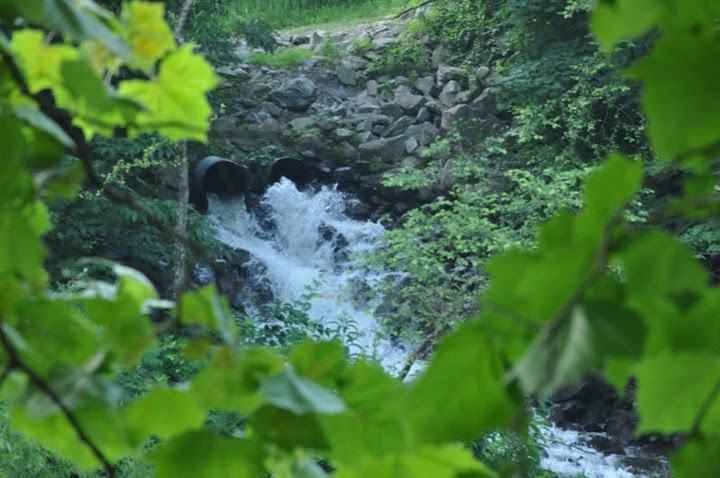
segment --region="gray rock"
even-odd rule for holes
[[[290,42],[294,45],[300,45],[309,44],[311,41],[310,37],[306,35],[294,35],[293,37],[292,35]]]
[[[481,80],[488,76],[490,72],[490,68],[486,66],[479,66],[475,71],[476,77]]]
[[[365,103],[358,105],[356,108],[356,113],[359,114],[370,114],[380,112],[381,108],[377,105],[372,103]]]
[[[357,135],[357,141],[360,143],[365,143],[371,141],[376,138],[372,133],[371,131],[364,131],[366,132],[362,132]]]
[[[455,80],[461,83],[466,83],[469,75],[467,71],[461,68],[445,65],[440,65],[437,70],[436,74],[437,84],[443,85],[449,81]]]
[[[433,91],[437,92],[437,86],[435,85],[435,81],[433,76],[426,76],[418,78],[415,82],[415,86],[417,90],[425,94],[434,96]]]
[[[437,67],[449,61],[453,54],[445,46],[441,45],[434,50],[431,55],[431,63],[433,67]]]
[[[415,115],[419,110],[427,101],[423,96],[413,94],[411,89],[407,86],[401,85],[394,90],[394,103],[398,104],[407,114]]]
[[[328,132],[332,131],[338,127],[338,122],[330,118],[322,116],[321,117],[317,117],[315,121],[318,128],[323,131]]]
[[[355,70],[347,67],[347,66],[340,65],[335,69],[335,73],[340,83],[347,86],[355,86],[357,83],[357,79]]]
[[[414,137],[409,137],[405,142],[405,150],[406,154],[413,154],[419,148],[419,144],[418,140]]]
[[[233,132],[237,130],[237,117],[230,115],[219,116],[213,123],[212,126],[212,131],[219,133],[228,133]]]
[[[366,87],[366,91],[367,95],[372,96],[376,96],[378,93],[378,84],[376,80],[372,79],[367,82]]]
[[[414,137],[422,147],[426,146],[436,139],[439,134],[439,130],[431,122],[425,122],[418,125],[412,125],[407,128],[404,134],[405,137]]]
[[[293,130],[303,130],[311,127],[316,125],[315,118],[311,117],[300,117],[295,119],[294,119],[288,123]]]
[[[339,128],[334,131],[334,136],[339,140],[346,141],[353,138],[354,134],[351,130],[344,128]]]
[[[300,145],[306,148],[314,150],[320,149],[323,147],[323,143],[321,139],[316,135],[311,133],[307,133],[300,136],[297,141]]]
[[[421,163],[420,159],[415,156],[408,156],[404,158],[400,164],[401,168],[413,168],[417,167],[421,165]]]
[[[340,145],[339,152],[342,157],[346,159],[353,159],[358,157],[358,153],[355,147],[353,147],[348,141],[343,141]]]
[[[493,93],[490,88],[485,88],[479,96],[472,101],[472,106],[477,109],[484,112],[493,113],[497,113],[497,107],[495,98]]]
[[[376,38],[373,40],[373,44],[376,48],[381,49],[389,45],[399,43],[400,41],[401,40],[397,37],[379,37],[381,38]]]
[[[381,134],[382,137],[395,136],[404,133],[407,128],[413,123],[413,118],[406,116],[402,116],[389,126],[386,128],[384,128]]]
[[[385,126],[377,124],[372,126],[371,130],[374,135],[381,136],[382,136],[383,131],[387,128]]]
[[[216,73],[220,74],[227,77],[234,78],[241,78],[250,76],[247,70],[239,66],[222,66],[214,69]]]
[[[458,103],[467,103],[471,100],[472,96],[472,92],[469,90],[464,90],[466,91],[462,91],[456,95],[455,100]]]
[[[264,109],[261,108],[251,112],[245,117],[244,122],[252,124],[258,124],[263,123],[269,121],[274,121],[273,116]]]
[[[310,40],[311,45],[317,46],[318,45],[322,43],[323,39],[324,38],[322,33],[318,31],[314,31],[311,35]]]
[[[261,106],[263,110],[267,111],[269,114],[276,118],[282,115],[283,111],[282,108],[281,108],[274,103],[273,103],[269,101],[265,101],[267,102],[263,102]]]
[[[429,120],[431,116],[430,111],[428,107],[425,106],[419,109],[418,114],[417,114],[415,119],[416,123],[421,123]]]
[[[269,96],[270,100],[282,108],[289,109],[293,111],[305,111],[315,101],[317,93],[317,88],[314,82],[306,77],[302,76],[296,78],[272,91]]]
[[[370,158],[379,156],[380,157],[387,162],[392,162],[401,159],[404,154],[405,144],[404,136],[400,135],[392,137],[373,140],[360,144],[358,148],[359,152],[363,157]]]
[[[471,132],[476,133],[485,132],[498,119],[493,115],[485,111],[470,106],[465,104],[461,104],[447,110],[443,113],[441,123],[441,129],[447,131],[451,129],[457,130],[462,134]]]
[[[392,103],[386,103],[381,106],[380,111],[382,114],[392,118],[397,119],[404,115],[404,110],[399,104],[390,102]]]
[[[438,172],[437,176],[440,190],[445,191],[451,189],[454,184],[455,180],[454,173],[454,164],[452,159],[449,159],[445,164]]]
[[[443,92],[454,93],[459,93],[462,89],[461,84],[456,80],[449,80],[444,86],[442,90]]]

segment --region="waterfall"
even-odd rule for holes
[[[351,219],[346,213],[349,199],[334,187],[322,187],[319,191],[300,190],[288,179],[283,178],[267,189],[258,206],[248,212],[243,197],[224,198],[208,195],[210,216],[216,227],[216,238],[231,247],[249,252],[256,266],[253,273],[258,276],[255,281],[268,283],[275,300],[285,303],[306,300],[309,305],[308,313],[311,319],[345,340],[351,355],[361,355],[379,361],[388,372],[396,373],[404,366],[408,353],[390,341],[370,311],[378,304],[363,300],[359,292],[370,289],[382,278],[355,267],[360,255],[373,249],[384,232],[384,228],[378,223]],[[248,303],[246,309],[252,314],[254,305]]]
[[[327,186],[315,191],[299,191],[290,180],[284,178],[269,187],[257,206],[248,211],[243,197],[224,198],[208,195],[209,213],[216,227],[216,238],[234,249],[246,251],[251,258],[243,267],[250,268],[255,284],[267,284],[275,300],[286,303],[293,303],[308,297],[309,315],[312,320],[327,327],[343,340],[352,355],[377,360],[390,374],[397,375],[407,361],[408,351],[390,341],[371,311],[379,304],[364,301],[359,293],[375,286],[382,278],[355,267],[361,253],[373,250],[385,230],[379,223],[353,220],[346,213],[348,198],[335,188]],[[650,475],[634,469],[626,460],[639,457],[664,466],[661,457],[635,456],[635,450],[629,448],[624,452],[628,456],[604,455],[586,444],[588,440],[600,434],[567,431],[551,426],[542,426],[545,455],[541,465],[561,477],[574,477],[580,474],[593,478],[645,477]],[[245,304],[251,316],[258,311],[254,304]],[[413,372],[421,367],[415,365]]]

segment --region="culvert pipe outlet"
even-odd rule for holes
[[[246,192],[248,185],[248,171],[246,167],[242,166],[231,160],[215,156],[209,156],[201,160],[194,168],[190,181],[190,201],[201,211],[206,211],[208,206],[206,194],[213,193],[226,197],[242,195]]]

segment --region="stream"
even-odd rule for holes
[[[356,267],[359,255],[374,248],[385,229],[378,223],[354,220],[346,214],[349,199],[334,187],[327,186],[317,189],[299,191],[290,180],[283,178],[269,187],[257,205],[248,212],[244,197],[222,198],[208,194],[209,214],[216,227],[216,238],[233,248],[247,251],[251,258],[243,267],[249,268],[254,281],[270,289],[273,299],[285,303],[306,302],[310,318],[344,340],[352,356],[363,355],[379,362],[390,374],[397,375],[406,362],[411,350],[394,344],[386,337],[379,323],[371,312],[378,304],[360,300],[358,292],[372,287],[382,278]],[[602,454],[587,444],[596,434],[559,429],[554,426],[542,427],[544,445],[542,466],[560,477],[612,478],[651,477],[642,467],[633,466],[627,457],[643,457],[642,451],[628,448],[622,456]],[[250,315],[259,319],[257,304],[249,303],[245,308]],[[422,368],[416,365],[409,377]]]

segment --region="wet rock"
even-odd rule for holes
[[[272,91],[269,96],[270,100],[280,107],[294,111],[305,111],[315,101],[317,94],[317,88],[314,82],[310,79],[306,77],[298,77]]]

